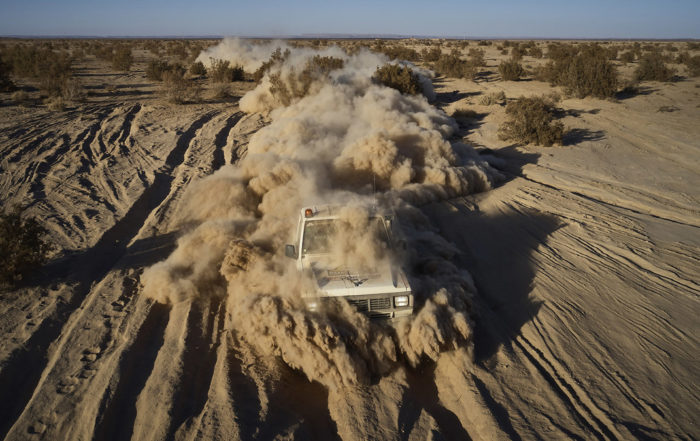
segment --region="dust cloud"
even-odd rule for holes
[[[502,177],[468,145],[452,139],[457,124],[424,96],[407,96],[371,81],[375,69],[388,61],[382,56],[363,51],[351,56],[336,46],[319,51],[286,47],[281,43],[254,44],[230,38],[200,54],[201,61],[219,57],[243,65],[248,72],[262,65],[278,47],[289,51],[283,62],[269,69],[256,88],[242,98],[239,106],[247,112],[264,112],[271,122],[251,138],[246,155],[234,165],[227,166],[187,188],[179,219],[191,229],[179,239],[176,250],[165,260],[147,269],[142,276],[145,294],[160,302],[194,301],[207,295],[227,298],[227,328],[262,354],[276,356],[328,387],[357,384],[384,373],[403,361],[415,366],[425,358],[436,359],[441,350],[470,344],[472,331],[471,305],[474,288],[470,275],[451,263],[457,250],[434,231],[417,206],[433,201],[487,190]],[[325,204],[344,206],[341,216],[348,228],[338,234],[332,255],[348,264],[384,265],[388,254],[369,239],[357,239],[355,231],[367,231],[368,207],[376,205],[396,211],[409,246],[403,260],[416,298],[415,316],[392,327],[370,321],[345,302],[334,303],[318,311],[309,311],[300,296],[312,283],[297,272],[293,262],[284,256],[284,244],[292,243],[300,207]],[[306,95],[284,105],[271,92],[270,75],[292,76],[316,54],[344,59],[343,67],[314,79]],[[420,71],[429,82],[430,72]]]

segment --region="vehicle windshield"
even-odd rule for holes
[[[323,220],[309,220],[304,223],[304,227],[302,249],[302,255],[311,254],[328,254],[334,237],[337,233],[339,224],[346,221],[338,219],[325,219]],[[375,217],[370,220],[370,232],[357,232],[357,234],[374,234],[378,240],[388,247],[390,242],[387,230],[384,221],[381,217]]]

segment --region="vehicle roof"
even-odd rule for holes
[[[301,218],[318,220],[323,219],[334,219],[338,218],[340,209],[345,207],[344,206],[338,205],[310,205],[300,208],[300,214]],[[386,210],[381,210],[375,206],[367,206],[370,212],[370,216],[381,216],[390,214],[390,212]],[[309,217],[305,216],[306,209],[310,209],[313,211],[313,215]]]

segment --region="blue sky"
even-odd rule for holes
[[[523,0],[437,1],[394,0],[316,1],[293,2],[278,0],[254,0],[234,1],[212,0],[149,0],[133,1],[75,0],[0,0],[0,35],[185,36],[202,35],[277,36],[308,34],[387,34],[488,37],[599,38],[700,38],[700,0],[651,1],[647,0],[527,1]]]

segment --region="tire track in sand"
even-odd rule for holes
[[[133,204],[123,218],[103,234],[95,246],[83,254],[67,260],[55,268],[50,278],[69,279],[76,284],[73,295],[69,301],[59,304],[53,316],[44,320],[26,344],[11,354],[0,372],[0,396],[13,398],[0,401],[0,439],[5,438],[27,407],[61,355],[71,332],[82,315],[88,308],[81,308],[91,297],[92,286],[104,278],[115,264],[126,254],[130,240],[137,235],[144,222],[169,194],[174,177],[171,172],[184,161],[185,154],[197,131],[218,113],[209,112],[195,120],[181,136],[167,157],[163,166],[156,172],[154,181]],[[81,269],[72,275],[74,268]],[[27,366],[34,368],[28,372]],[[72,314],[78,309],[77,315]]]

